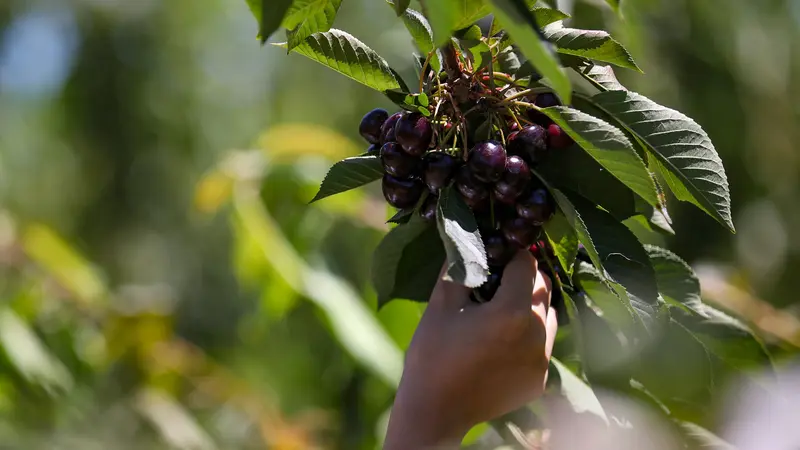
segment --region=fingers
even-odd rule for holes
[[[555,340],[557,334],[558,326],[557,312],[556,308],[550,308],[547,314],[546,323],[546,333],[545,352],[548,362],[551,357],[554,346]]]
[[[526,310],[531,306],[531,294],[534,288],[534,281],[537,271],[537,262],[528,251],[520,250],[514,257],[504,270],[502,279],[499,287],[491,303],[497,308],[509,309]]]
[[[429,307],[445,310],[457,311],[468,305],[470,301],[469,297],[470,289],[464,286],[443,279],[447,269],[447,263],[446,261],[440,272],[437,283],[432,292],[429,302]]]
[[[540,271],[537,271],[531,300],[530,307],[533,313],[538,316],[542,323],[545,324],[550,304],[552,284],[549,277]]]

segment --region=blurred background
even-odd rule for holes
[[[167,1],[147,0],[0,0],[0,449],[117,449],[316,448],[373,449],[379,444],[406,348],[423,309],[419,305],[395,301],[378,312],[369,280],[370,254],[385,232],[386,207],[375,186],[307,205],[331,162],[365,150],[356,130],[362,114],[374,107],[394,108],[383,96],[302,57],[256,41],[257,26],[244,0]],[[732,235],[689,204],[669,203],[677,236],[655,239],[688,260],[701,274],[706,300],[742,316],[785,349],[800,344],[800,207],[800,135],[800,2],[793,0],[626,0],[621,22],[602,0],[558,1],[560,7],[573,14],[572,27],[608,28],[627,46],[647,75],[617,71],[626,86],[693,117],[710,134],[727,168],[738,235]],[[408,79],[414,76],[411,39],[390,8],[378,0],[345,0],[334,25],[362,39]]]

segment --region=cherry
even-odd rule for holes
[[[491,300],[499,288],[502,278],[502,271],[494,271],[489,274],[486,282],[472,291],[472,298],[479,303],[485,303]]]
[[[467,166],[462,166],[458,172],[455,181],[457,189],[468,203],[472,201],[476,203],[487,198],[489,193],[486,185],[477,179],[472,172]]]
[[[546,131],[542,126],[536,125],[525,126],[522,130],[509,135],[507,142],[509,154],[521,156],[530,163],[535,164],[541,160],[547,149],[547,135]]]
[[[555,124],[551,124],[548,126],[547,133],[548,138],[547,140],[548,146],[555,149],[562,149],[571,146],[574,142],[570,136],[559,126]]]
[[[402,151],[400,145],[395,142],[386,142],[381,149],[381,159],[383,166],[385,172],[396,177],[405,178],[415,174],[419,170],[421,163],[420,159],[413,157]]]
[[[525,161],[520,156],[512,155],[507,158],[506,167],[502,179],[495,184],[494,190],[495,198],[504,203],[510,204],[514,202],[521,194],[530,181],[531,177],[530,169]]]
[[[534,225],[539,226],[543,225],[554,213],[554,207],[552,198],[545,188],[539,188],[533,190],[516,204],[517,213],[521,219],[523,219]]]
[[[367,155],[371,155],[378,156],[380,155],[381,146],[378,144],[371,144],[366,151]]]
[[[429,120],[425,117],[418,113],[410,113],[399,119],[395,127],[395,139],[403,148],[407,153],[413,156],[421,156],[428,148],[431,142],[433,135],[433,128]]]
[[[388,174],[384,174],[382,182],[382,189],[384,197],[389,204],[397,208],[407,208],[415,205],[423,191],[423,184],[417,179],[401,179]]]
[[[545,108],[554,106],[558,106],[561,104],[555,94],[547,92],[543,93],[537,94],[533,102],[533,104],[541,108]]]
[[[359,126],[359,131],[362,137],[372,144],[376,144],[380,142],[381,128],[389,116],[388,112],[385,110],[380,108],[376,108],[364,115]]]
[[[436,192],[446,186],[458,165],[458,160],[447,153],[443,152],[428,152],[423,159],[425,168],[424,175],[424,180],[431,192]]]
[[[419,212],[420,216],[426,221],[431,222],[435,220],[436,216],[438,201],[438,196],[434,195],[430,195],[424,200]]]
[[[469,157],[468,164],[474,175],[478,180],[489,183],[496,182],[501,178],[506,167],[506,150],[499,142],[490,140],[478,143],[471,149]]]
[[[504,221],[501,227],[504,236],[507,242],[519,248],[528,248],[534,241],[539,231],[539,228],[531,225],[528,221],[520,217],[515,218]]]
[[[513,256],[513,249],[508,244],[505,239],[501,234],[494,233],[487,236],[484,243],[489,266],[505,266]]]
[[[392,141],[395,141],[395,127],[398,120],[404,116],[406,113],[401,111],[393,114],[385,121],[381,127],[380,132],[380,142],[384,143]]]

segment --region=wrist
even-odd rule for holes
[[[416,389],[410,389],[401,383],[391,412],[384,450],[413,450],[433,448],[458,448],[464,437],[471,427],[461,416],[461,411],[454,410],[443,402],[435,402],[436,396],[427,395]]]

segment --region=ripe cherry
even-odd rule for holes
[[[562,149],[571,146],[574,142],[570,136],[559,126],[555,124],[549,124],[547,131],[547,142],[549,147],[556,149]]]
[[[385,121],[381,127],[380,134],[380,143],[384,143],[392,141],[395,141],[395,127],[398,120],[404,116],[406,113],[401,111],[393,114]]]
[[[548,92],[537,94],[533,102],[537,106],[541,108],[545,108],[554,106],[558,106],[561,104],[555,94]]]
[[[545,188],[539,188],[533,190],[518,202],[516,206],[517,214],[523,219],[534,225],[539,226],[543,225],[554,213],[554,207],[553,200]]]
[[[489,191],[487,186],[483,183],[475,178],[470,169],[466,166],[462,166],[457,173],[455,181],[455,185],[465,201],[473,210],[483,210],[488,203]]]
[[[506,164],[506,150],[499,142],[490,140],[478,143],[474,146],[470,152],[468,164],[474,175],[477,179],[484,182],[491,183],[498,181],[503,174]]]
[[[431,142],[433,135],[433,128],[429,120],[419,113],[410,113],[399,119],[395,127],[395,139],[403,148],[407,153],[413,156],[421,156],[428,148]]]
[[[541,160],[545,153],[547,148],[547,136],[545,128],[536,124],[525,127],[519,131],[511,134],[508,138],[507,142],[509,154],[520,156],[530,163],[535,164]]]
[[[381,159],[383,166],[385,172],[396,177],[405,178],[415,174],[419,171],[421,164],[421,159],[409,155],[403,151],[398,143],[394,142],[386,142],[381,149]]]
[[[376,144],[380,142],[381,128],[389,116],[388,112],[384,109],[376,108],[364,115],[359,126],[359,131],[362,137],[372,144]]]
[[[445,187],[454,174],[459,163],[457,159],[445,152],[428,152],[424,158],[424,180],[431,192],[436,192]]]
[[[502,234],[494,233],[487,236],[484,243],[489,266],[505,266],[513,256],[513,249],[508,244]]]
[[[434,195],[430,195],[424,200],[419,212],[420,216],[426,221],[431,222],[435,220],[436,216],[437,207],[438,201],[438,196]]]
[[[495,198],[504,203],[509,204],[513,203],[522,193],[530,181],[531,177],[530,169],[525,161],[520,156],[512,155],[507,158],[506,167],[502,179],[495,184],[494,191]]]
[[[372,155],[379,156],[380,154],[381,146],[378,144],[371,144],[366,151],[367,155]]]
[[[388,174],[384,174],[382,182],[382,189],[384,197],[389,204],[397,208],[407,208],[415,205],[423,191],[424,185],[417,179],[401,179]]]
[[[539,228],[532,225],[524,219],[519,217],[504,221],[501,227],[504,236],[508,243],[519,248],[527,248],[532,244],[539,232]]]

